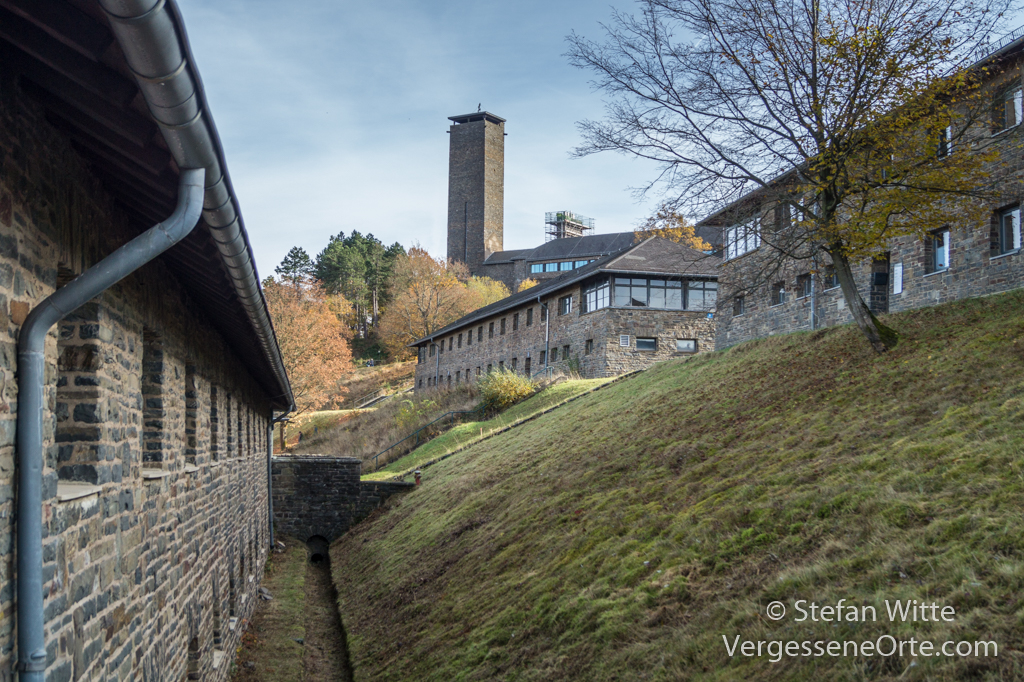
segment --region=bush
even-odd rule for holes
[[[484,408],[488,413],[493,414],[504,410],[534,394],[537,389],[537,384],[530,378],[507,369],[503,369],[489,373],[480,379],[478,384]]]

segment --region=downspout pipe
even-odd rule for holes
[[[42,514],[43,426],[45,374],[45,343],[50,329],[60,320],[173,246],[190,233],[199,221],[203,204],[205,169],[181,170],[177,206],[171,216],[122,246],[36,306],[26,319],[18,338],[18,402],[17,425],[18,485],[17,558],[17,597],[18,667],[21,682],[43,682],[46,665],[42,571]]]
[[[547,305],[541,301],[541,296],[537,296],[537,300],[541,307],[544,313],[545,323],[545,352],[544,359],[545,377],[548,373],[550,350],[549,343],[549,338],[550,312]]]

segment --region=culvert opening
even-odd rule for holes
[[[338,595],[332,580],[328,540],[320,536],[313,536],[306,541],[308,561],[306,571],[305,665],[305,679],[347,682],[352,681],[352,671],[348,653],[347,639],[338,609]]]

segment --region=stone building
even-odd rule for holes
[[[0,610],[0,680],[223,680],[255,601],[268,548],[268,437],[273,415],[292,409],[292,397],[223,155],[174,0],[52,0],[0,4]],[[123,263],[152,255],[186,233],[178,243],[77,308],[64,304],[101,281],[114,282]],[[31,348],[38,329],[41,353]]]
[[[990,117],[966,129],[964,143],[954,149],[940,142],[937,154],[967,153],[968,140],[977,135],[993,142],[1000,155],[988,174],[995,179],[996,198],[985,210],[956,225],[939,225],[923,239],[903,236],[890,239],[886,249],[875,257],[855,265],[854,274],[861,295],[874,313],[898,312],[964,298],[1006,291],[1024,286],[1024,264],[1021,253],[1021,203],[1024,198],[1024,164],[1020,153],[1024,142],[1022,101],[1024,38],[1005,40],[977,63],[987,68],[985,89],[992,102]],[[774,230],[785,222],[784,207],[774,205],[761,191],[754,191],[698,223],[704,234],[711,234],[722,255],[716,348],[724,348],[746,340],[853,321],[826,254],[811,260],[780,259],[762,239],[765,228]],[[771,262],[772,273],[768,277],[765,264]]]
[[[505,368],[531,375],[540,375],[550,369],[571,370],[589,378],[611,376],[646,367],[659,360],[713,350],[715,325],[713,314],[717,292],[717,258],[663,239],[652,238],[567,272],[480,309],[411,344],[417,348],[416,390],[453,386],[494,370]]]

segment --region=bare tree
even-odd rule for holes
[[[570,62],[596,74],[595,86],[611,96],[604,120],[579,123],[584,140],[575,155],[615,151],[655,161],[659,174],[641,193],[660,187],[671,205],[698,214],[733,206],[738,214],[767,217],[766,207],[778,207],[768,220],[751,223],[755,238],[774,255],[761,258],[760,277],[769,278],[788,259],[810,259],[827,253],[855,321],[879,353],[895,344],[898,336],[879,322],[856,289],[851,263],[880,253],[892,236],[922,235],[992,189],[982,170],[994,158],[973,124],[985,113],[980,95],[986,69],[974,66],[978,49],[999,27],[1013,0],[640,0],[640,14],[615,13],[602,43],[574,34],[568,37]],[[970,139],[973,153],[941,153]]]

